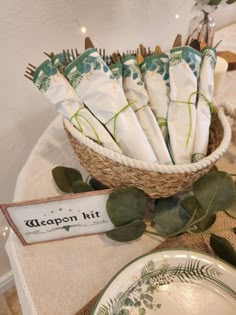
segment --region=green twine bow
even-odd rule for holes
[[[172,102],[179,103],[183,103],[188,105],[188,109],[190,121],[190,124],[187,138],[186,142],[186,146],[188,146],[190,138],[190,137],[192,130],[192,113],[190,104],[191,105],[195,105],[195,103],[191,102],[191,100],[192,96],[197,95],[198,95],[203,98],[205,102],[206,102],[210,109],[210,113],[212,114],[216,112],[216,108],[213,102],[212,102],[203,94],[201,92],[195,91],[196,92],[192,92],[189,97],[187,103],[186,101],[170,100]]]
[[[78,118],[79,117],[85,120],[92,130],[93,131],[96,138],[98,144],[101,144],[101,141],[97,132],[95,128],[94,127],[87,118],[80,113],[80,111],[84,108],[86,107],[83,107],[81,108],[73,114],[73,115],[70,119],[71,122],[73,118],[75,119],[77,123],[79,128],[78,129],[82,134],[83,130],[83,129],[81,124]]]

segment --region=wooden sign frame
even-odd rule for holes
[[[103,233],[114,228],[114,227],[109,218],[106,211],[106,201],[113,189],[108,189],[106,190],[95,191],[75,194],[69,194],[61,196],[51,197],[27,201],[4,204],[0,205],[0,207],[8,223],[24,246],[55,241],[78,237],[83,235],[87,235]],[[70,211],[71,218],[75,218],[78,213],[75,215],[75,211],[71,205],[75,203],[76,199],[80,205],[81,209],[76,211],[79,212],[83,211],[82,207],[86,208],[87,204],[94,204],[95,207],[88,213],[88,209],[84,210],[80,216],[80,220],[85,221],[91,220],[94,224],[87,225],[78,224],[73,226],[69,225],[60,227],[58,223],[65,223],[65,219],[69,217],[60,218],[50,218],[46,220],[46,216],[54,211],[50,210],[57,205],[69,208],[64,210],[66,211]],[[25,229],[34,227],[36,223],[37,227],[41,226],[45,227],[50,220],[50,224],[56,224],[57,228],[50,231],[49,232],[61,229],[65,229],[68,233],[71,227],[81,228],[85,231],[82,234],[78,229],[78,233],[66,236],[65,233],[60,233],[64,236],[53,238],[48,238],[37,240],[37,232],[31,241],[25,235],[31,232],[24,233]],[[25,220],[24,215],[35,214],[37,210],[37,219],[33,219]],[[45,214],[40,218],[39,210]],[[21,217],[17,218],[19,211],[21,212]],[[26,222],[27,227],[24,226],[23,221]],[[65,211],[61,208],[57,209],[63,211]],[[47,232],[40,232],[46,234]]]

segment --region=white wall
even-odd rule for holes
[[[190,20],[193,15],[191,11],[193,0],[85,0],[37,0],[33,1],[27,0],[2,0],[0,14],[0,63],[1,69],[0,100],[0,141],[1,145],[0,158],[0,203],[12,201],[13,193],[18,173],[24,164],[35,143],[46,127],[56,115],[54,109],[44,98],[28,79],[23,76],[28,61],[38,66],[44,59],[43,51],[51,51],[58,52],[65,48],[76,48],[82,49],[84,36],[80,31],[82,24],[87,27],[88,32],[97,47],[107,48],[108,52],[119,49],[133,49],[140,43],[153,47],[157,44],[161,45],[163,49],[168,49],[172,44],[177,33],[185,34]],[[221,9],[216,15],[217,22],[220,27],[236,21],[236,4]],[[2,233],[6,223],[0,214],[0,278],[9,268],[4,251],[4,240]],[[175,15],[179,14],[180,18],[176,20]]]

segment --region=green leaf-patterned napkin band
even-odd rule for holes
[[[102,69],[105,73],[109,71],[108,67],[101,57],[98,54],[95,56],[90,55],[95,52],[97,53],[97,51],[95,48],[91,48],[87,50],[84,53],[79,56],[63,70],[66,76],[69,80],[72,86],[76,89],[82,80],[82,77],[87,74],[91,71],[98,70]],[[114,75],[111,73],[110,75],[112,79],[114,79]]]
[[[200,64],[197,59],[196,57],[198,56],[199,57],[202,59],[202,53],[198,51],[191,47],[187,46],[182,46],[184,47],[178,47],[171,49],[170,54],[170,67],[172,67],[178,64],[183,60],[187,63],[196,77],[198,77],[200,69]]]
[[[81,70],[84,70],[86,74],[88,72],[89,72],[88,68],[90,68],[86,65],[87,64],[83,62],[86,57],[89,57],[90,54],[98,50],[94,49],[96,48],[92,48],[85,50],[84,53],[83,53],[72,62],[65,68],[65,73],[67,76],[70,72],[75,66]],[[80,68],[79,65],[80,65],[81,65]]]
[[[158,54],[160,55],[150,56],[146,57],[142,63],[140,64],[140,68],[142,73],[144,76],[146,75],[148,71],[153,72],[160,73],[158,74],[163,75],[163,79],[167,82],[169,82],[169,56],[166,54]]]
[[[112,63],[109,67],[115,78],[119,81],[122,76],[122,64],[120,62],[116,62],[118,63],[113,64]]]
[[[49,78],[57,73],[57,69],[52,64],[49,60],[45,60],[40,66],[39,65],[35,71],[35,73],[33,79],[33,81],[38,88],[39,90],[43,90],[45,92],[48,90],[50,83],[51,78]]]
[[[208,56],[210,57],[212,69],[215,69],[217,55],[216,54],[216,50],[215,48],[206,46],[201,52],[202,52],[203,57]]]
[[[64,73],[65,63],[65,57],[63,53],[59,53],[55,55],[51,60],[52,63],[58,70],[60,72],[63,74]],[[67,52],[65,52],[66,56],[67,59],[72,61],[73,60],[71,55]]]

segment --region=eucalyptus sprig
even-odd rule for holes
[[[109,238],[121,242],[126,242],[136,239],[146,233],[164,237],[173,237],[185,233],[203,233],[216,221],[216,212],[227,210],[234,205],[236,198],[236,193],[235,184],[228,173],[214,170],[201,178],[193,184],[192,192],[183,198],[182,196],[175,196],[167,198],[156,199],[152,211],[152,218],[149,222],[155,231],[149,229],[145,216],[145,210],[147,199],[143,192],[133,187],[125,188],[111,193],[107,202],[107,212],[112,222],[116,228],[106,233]],[[212,249],[220,257],[226,260],[236,267],[236,253],[231,244],[225,239],[208,232],[210,236]],[[229,253],[224,256],[224,252]]]
[[[115,228],[105,234],[111,239],[120,242],[125,242],[132,241],[140,237],[145,233],[170,238],[185,233],[193,234],[198,233],[210,234],[210,244],[216,255],[232,264],[236,267],[236,253],[232,245],[224,238],[206,231],[216,221],[216,213],[220,211],[225,211],[234,218],[236,217],[236,189],[232,177],[226,172],[219,171],[214,167],[211,171],[193,184],[191,192],[186,195],[177,195],[172,197],[152,200],[153,207],[147,212],[148,199],[144,192],[134,187],[130,187],[117,190],[110,194],[107,201],[106,208],[109,217]],[[95,190],[107,189],[108,187],[92,177],[84,181],[80,172],[72,168],[58,166],[51,171],[55,182],[62,191],[68,193],[77,193]],[[234,231],[236,234],[236,227]]]
[[[76,169],[62,166],[58,166],[54,168],[53,167],[52,174],[54,181],[59,189],[63,192],[68,193],[78,193],[91,191],[96,190],[101,190],[108,189],[108,187],[93,177],[89,177],[84,181],[80,172]]]
[[[212,13],[214,11],[221,5],[227,4],[228,5],[232,4],[236,2],[236,0],[195,0],[195,4],[193,8],[195,10],[199,10],[204,11],[208,13]]]

